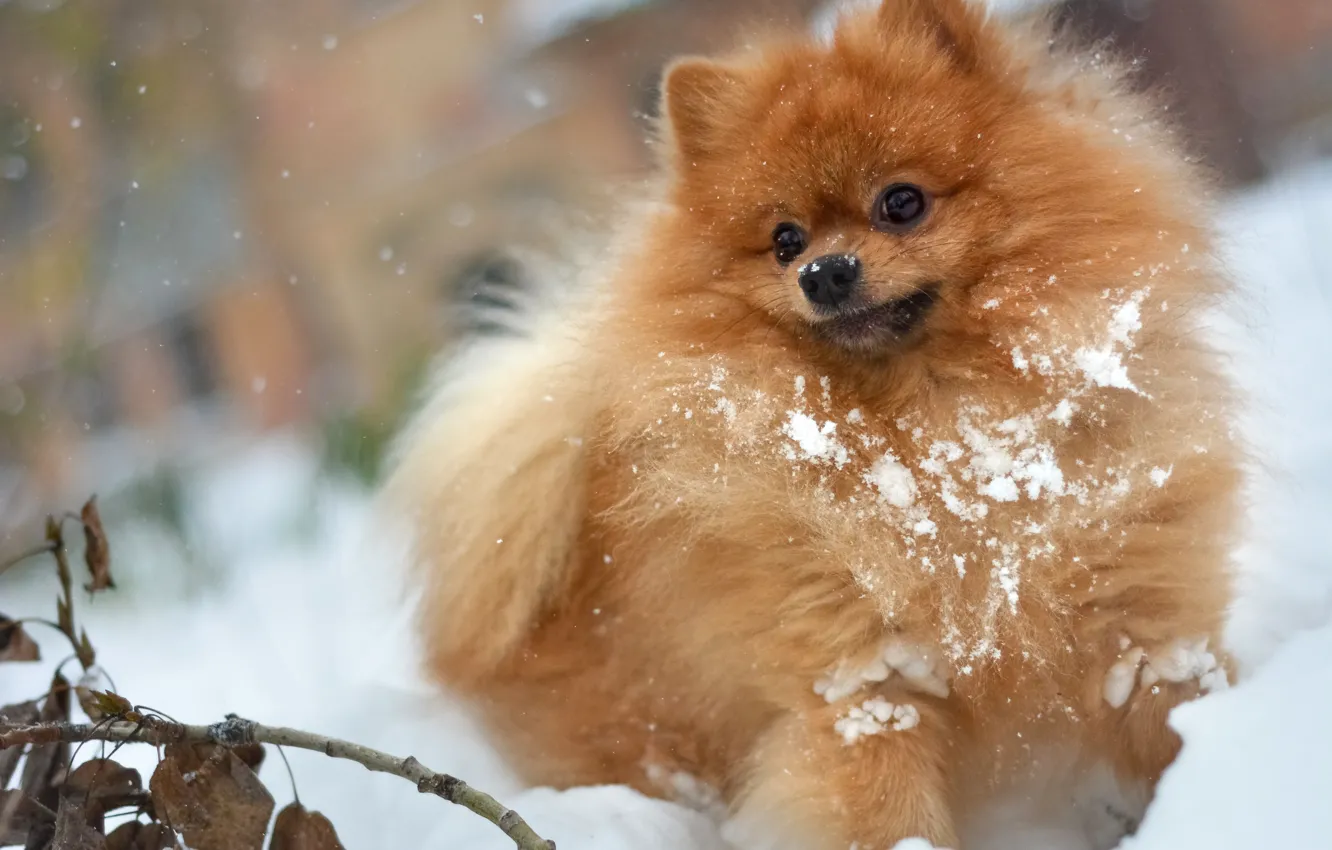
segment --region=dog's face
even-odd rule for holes
[[[994,305],[1017,298],[1063,299],[1046,291],[1062,280],[1059,291],[1070,295],[1078,269],[1141,239],[1162,220],[1154,204],[1160,191],[1148,177],[1136,186],[1135,167],[1110,138],[1102,146],[1068,108],[1057,108],[1050,91],[1028,91],[1022,65],[979,11],[962,0],[886,0],[879,10],[843,22],[830,46],[799,42],[721,63],[685,59],[667,72],[666,116],[674,160],[673,203],[678,242],[690,244],[691,262],[711,269],[704,285],[793,334],[817,341],[839,356],[879,358],[946,344],[957,357],[968,338],[992,348],[985,325],[1006,314]]]

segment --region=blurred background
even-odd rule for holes
[[[662,65],[673,55],[724,48],[750,23],[827,27],[836,3],[794,0],[0,0],[0,560],[38,540],[38,519],[97,493],[122,545],[169,553],[181,582],[203,582],[244,547],[315,528],[314,494],[333,480],[344,495],[365,492],[431,354],[456,334],[459,303],[487,284],[522,279],[525,265],[512,248],[595,222],[617,191],[631,191],[652,160],[647,133]],[[1108,39],[1142,65],[1144,80],[1168,87],[1178,119],[1236,198],[1332,155],[1332,4],[1325,0],[1009,0],[995,3],[997,15],[1054,11],[1090,39]]]

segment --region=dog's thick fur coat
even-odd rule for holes
[[[658,194],[585,289],[522,339],[481,346],[455,360],[402,444],[387,496],[411,518],[425,596],[422,625],[433,672],[480,708],[532,781],[557,785],[623,783],[663,795],[682,772],[714,785],[729,805],[781,829],[794,846],[886,848],[911,835],[958,847],[958,823],[974,800],[1016,781],[1056,742],[1150,787],[1179,746],[1165,719],[1172,706],[1224,682],[1226,663],[1217,646],[1227,604],[1239,474],[1228,385],[1195,320],[1226,289],[1211,257],[1200,179],[1185,163],[1151,101],[1126,92],[1116,67],[1053,47],[1045,32],[1009,32],[961,0],[891,0],[841,22],[831,43],[772,41],[723,61],[681,60],[666,75]],[[812,242],[806,256],[854,250],[874,298],[891,299],[929,283],[938,298],[918,331],[879,351],[848,350],[819,335],[792,269],[774,261],[769,234],[779,221],[799,222]],[[872,232],[866,214],[881,187],[900,180],[927,187],[934,197],[927,220],[910,234]]]

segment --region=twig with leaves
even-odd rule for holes
[[[331,757],[353,761],[372,771],[393,775],[411,781],[421,793],[429,793],[466,808],[498,826],[521,850],[552,850],[554,843],[540,838],[517,812],[504,806],[492,797],[455,777],[429,769],[414,757],[401,758],[351,742],[284,727],[272,727],[234,716],[213,725],[188,725],[145,714],[136,721],[122,720],[96,724],[53,723],[19,724],[0,723],[0,751],[17,746],[98,741],[129,743],[150,743],[159,747],[182,744],[205,744],[233,748],[255,744],[270,744],[319,752]]]
[[[111,692],[94,690],[88,682],[97,674],[95,650],[85,631],[75,628],[71,571],[62,530],[65,517],[81,523],[85,533],[84,560],[92,579],[85,587],[91,594],[113,587],[110,570],[110,550],[94,499],[79,514],[48,518],[46,545],[27,554],[52,554],[61,588],[55,623],[40,620],[68,637],[86,677],[74,687],[57,671],[44,699],[0,708],[0,846],[18,844],[42,850],[171,850],[183,841],[196,850],[258,850],[263,847],[275,801],[256,775],[267,744],[310,750],[412,781],[421,793],[429,793],[466,808],[498,826],[522,850],[554,850],[554,843],[541,838],[517,813],[458,778],[429,769],[412,756],[400,758],[355,743],[283,727],[270,727],[232,715],[213,725],[184,725]],[[279,813],[272,827],[268,850],[343,850],[329,819],[303,808],[298,799]],[[107,758],[94,758],[75,767],[69,746],[91,741],[152,744],[163,752],[146,791],[138,773]],[[23,622],[0,616],[0,661],[39,661],[37,645],[23,632]],[[136,817],[108,833],[104,825],[107,812],[127,810]],[[71,691],[93,724],[71,723]],[[20,786],[8,788],[22,761]]]

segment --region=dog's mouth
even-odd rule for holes
[[[930,284],[898,298],[875,305],[860,305],[845,309],[833,316],[816,322],[813,326],[822,337],[848,348],[860,350],[873,348],[883,344],[907,339],[917,331],[938,300],[939,288],[937,284]]]

